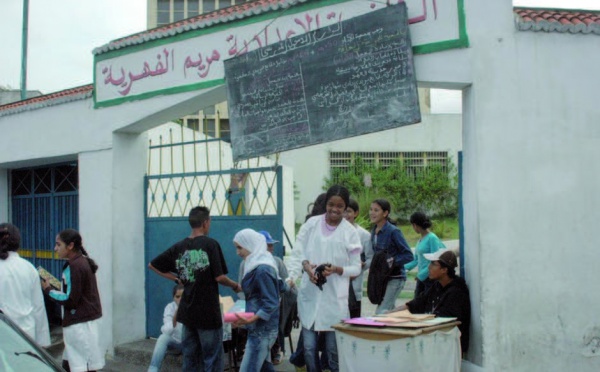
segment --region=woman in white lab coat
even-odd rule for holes
[[[20,257],[17,252],[20,246],[20,231],[16,226],[3,222],[0,226],[0,310],[12,320],[41,346],[50,346],[50,339],[49,326],[45,308],[39,273],[30,262]]]
[[[358,234],[354,226],[344,219],[343,215],[349,203],[349,193],[347,189],[336,184],[326,192],[326,214],[310,217],[300,229],[288,268],[290,273],[289,283],[293,285],[294,279],[302,276],[298,294],[298,309],[304,343],[306,364],[308,372],[321,371],[317,361],[317,333],[324,331],[330,371],[338,371],[338,361],[337,348],[334,330],[330,327],[349,317],[348,302],[349,277],[357,276],[361,271],[360,255],[362,247]]]

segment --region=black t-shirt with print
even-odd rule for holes
[[[223,326],[219,300],[218,284],[215,278],[228,273],[226,263],[219,242],[205,235],[193,238],[187,238],[177,243],[151,261],[152,266],[162,272],[172,272],[177,273],[185,288],[177,313],[177,320],[187,327],[201,329],[217,329]]]

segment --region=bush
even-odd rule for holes
[[[342,185],[348,188],[353,198],[359,202],[361,216],[367,216],[371,201],[380,197],[388,199],[392,205],[392,218],[403,221],[407,221],[412,213],[419,210],[437,217],[456,217],[458,213],[458,207],[457,172],[453,162],[448,158],[446,168],[436,164],[427,166],[416,172],[413,167],[406,167],[404,162],[400,159],[386,168],[382,168],[365,162],[358,156],[347,169],[334,169],[332,178],[325,180],[325,190],[335,183]],[[371,187],[365,186],[365,180],[366,176],[371,178]]]

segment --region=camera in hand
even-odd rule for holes
[[[327,282],[327,279],[325,275],[323,275],[323,271],[327,268],[331,267],[331,264],[327,263],[328,264],[322,264],[318,266],[315,270],[316,282],[317,287],[322,291],[323,290],[322,286]]]

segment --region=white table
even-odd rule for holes
[[[377,372],[400,371],[413,371],[417,372],[430,371],[459,372],[461,363],[460,332],[456,326],[459,321],[430,327],[417,329],[364,327],[340,324],[334,326],[337,344],[340,372]]]

